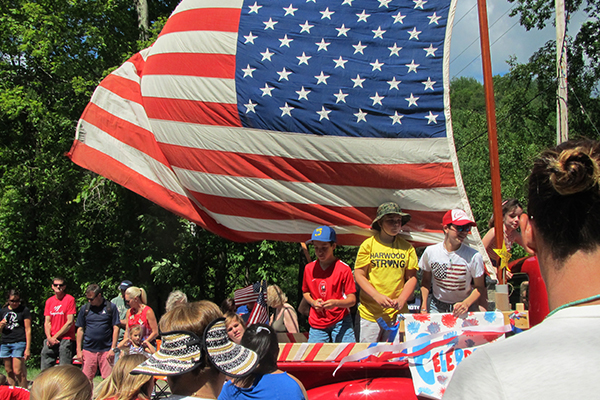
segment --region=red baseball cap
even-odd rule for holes
[[[473,221],[472,221],[464,210],[458,209],[454,209],[446,212],[444,216],[442,221],[443,225],[447,225],[454,224],[452,225],[462,226],[467,225],[474,226],[478,225]]]

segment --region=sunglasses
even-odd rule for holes
[[[456,231],[461,233],[463,232],[470,233],[471,229],[471,226],[469,225],[464,225],[460,226],[456,225],[452,225]]]
[[[55,287],[63,287],[67,285],[63,284],[54,284],[53,282],[52,286]]]
[[[20,303],[20,299],[12,300],[9,299],[8,302],[13,303]]]
[[[94,295],[96,296],[91,297],[91,298],[86,296],[86,299],[90,302],[94,300],[98,297],[99,294]]]

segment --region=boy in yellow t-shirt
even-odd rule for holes
[[[356,283],[361,287],[359,312],[360,318],[356,318],[355,331],[360,342],[374,343],[387,340],[388,332],[379,326],[377,320],[380,316],[390,325],[394,323],[399,312],[408,312],[407,300],[416,288],[417,280],[418,261],[415,250],[411,244],[398,236],[403,225],[410,221],[410,215],[403,212],[397,203],[389,202],[379,206],[376,217],[372,224],[371,228],[379,232],[361,244],[355,264],[355,275]]]

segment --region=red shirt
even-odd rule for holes
[[[5,400],[30,400],[30,392],[26,389],[18,387],[8,386],[0,386],[0,399]]]
[[[335,299],[344,299],[346,295],[356,293],[356,289],[354,279],[350,267],[338,259],[325,270],[321,268],[319,260],[307,264],[305,268],[302,289],[303,293],[309,293],[313,299],[320,299],[324,300]],[[349,312],[348,308],[335,307],[331,309],[318,312],[313,308],[310,309],[309,320],[310,326],[317,329],[324,329],[342,320]]]
[[[77,312],[74,298],[70,295],[66,294],[61,301],[56,296],[53,296],[46,301],[45,306],[44,316],[50,316],[51,330],[51,336],[54,336],[64,325],[67,321],[67,315],[75,315]],[[75,340],[75,325],[74,323],[65,335],[57,339],[66,339]]]
[[[150,308],[149,306],[145,306],[141,311],[139,309],[136,314],[132,314],[132,309],[129,310],[130,314],[128,321],[128,326],[131,327],[135,325],[142,325],[142,340],[145,340],[149,336],[152,331],[147,318],[147,313]]]

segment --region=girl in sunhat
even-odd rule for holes
[[[410,215],[402,211],[399,205],[393,202],[388,202],[379,206],[376,217],[370,227],[378,232],[362,243],[357,256],[354,273],[356,282],[361,288],[360,298],[359,315],[355,323],[355,331],[360,342],[372,343],[387,340],[389,331],[381,327],[377,321],[380,317],[389,326],[395,324],[396,316],[402,312],[408,312],[407,300],[415,290],[417,283],[418,262],[415,250],[410,243],[398,236],[403,225],[410,221]]]
[[[166,376],[172,395],[165,400],[202,399],[217,399],[225,382],[227,377],[238,378],[246,376],[254,370],[258,363],[258,357],[256,353],[231,341],[227,335],[225,320],[221,311],[217,305],[208,301],[181,304],[162,316],[159,324],[162,340],[160,348],[146,361],[134,369],[131,374],[140,374]]]

